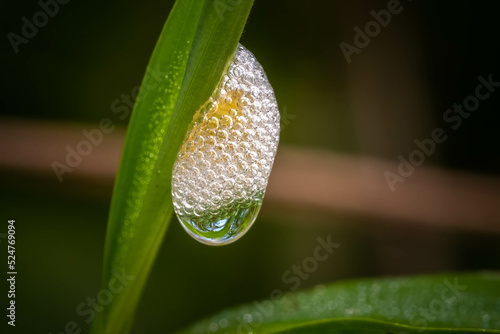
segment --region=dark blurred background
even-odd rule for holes
[[[241,41],[262,64],[275,90],[282,114],[281,146],[262,211],[251,231],[237,243],[220,248],[208,247],[192,240],[175,221],[171,224],[142,299],[134,327],[134,333],[172,332],[198,319],[227,307],[269,297],[273,289],[291,290],[281,275],[313,254],[317,237],[328,237],[342,245],[301,284],[300,289],[340,279],[472,270],[499,270],[500,232],[499,121],[500,91],[494,92],[454,131],[442,118],[447,109],[474,94],[479,75],[500,83],[498,10],[494,1],[401,1],[402,11],[347,63],[339,45],[342,41],[354,46],[355,26],[362,28],[374,18],[369,12],[387,9],[387,1],[256,1]],[[116,170],[127,120],[118,120],[110,105],[139,84],[173,1],[72,1],[60,6],[58,11],[16,54],[8,38],[10,31],[20,35],[24,17],[31,19],[41,8],[37,1],[1,1],[0,6],[1,43],[0,136],[0,198],[3,226],[0,230],[0,243],[5,246],[6,220],[17,219],[18,304],[17,332],[60,333],[68,321],[76,321],[86,333],[90,327],[75,311],[78,305],[99,292],[105,231],[114,174]],[[83,138],[80,130],[95,128],[102,118],[111,118],[117,127],[89,157],[60,183],[52,170],[51,161],[64,159],[66,145],[73,145]],[[414,140],[429,138],[435,128],[444,128],[448,137],[404,183],[397,183],[392,192],[383,173],[397,173],[399,155],[407,159],[416,148]]]

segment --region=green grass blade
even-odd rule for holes
[[[170,184],[172,167],[188,126],[195,112],[208,98],[218,83],[239,41],[253,2],[248,0],[228,1],[178,0],[170,14],[152,56],[135,105],[127,133],[123,154],[114,190],[106,238],[103,281],[103,290],[112,290],[110,284],[115,284],[119,275],[124,274],[130,278],[119,292],[114,293],[112,302],[99,312],[93,324],[92,334],[129,332],[139,299],[173,212]]]
[[[286,294],[281,298],[257,302],[221,312],[196,324],[182,333],[186,334],[209,333],[314,333],[321,334],[354,333],[393,334],[424,333],[500,333],[500,311],[499,307],[500,289],[500,273],[468,273],[412,277],[408,278],[372,279],[342,282],[317,287],[312,290]]]

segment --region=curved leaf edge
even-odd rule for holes
[[[451,332],[460,333],[500,333],[500,330],[476,328],[459,328],[437,327],[417,327],[395,322],[384,321],[371,318],[331,318],[327,319],[322,319],[291,325],[287,328],[274,331],[272,330],[267,333],[272,334],[288,334],[311,333],[332,334],[353,332],[354,333],[381,333],[386,334],[390,333],[409,334],[419,334],[424,332],[429,333],[447,333]]]

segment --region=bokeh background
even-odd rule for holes
[[[306,279],[300,281],[300,288],[342,279],[455,271],[500,269],[500,181],[499,124],[500,88],[454,131],[443,121],[443,112],[473,94],[480,75],[500,81],[498,12],[493,1],[401,1],[402,11],[348,63],[338,45],[342,42],[353,44],[356,26],[362,28],[373,19],[369,11],[387,9],[387,1],[320,1],[256,0],[241,42],[258,57],[274,87],[282,115],[281,144],[262,211],[250,233],[234,244],[219,248],[203,246],[189,237],[176,221],[171,224],[143,296],[134,327],[134,333],[169,333],[224,308],[269,297],[272,289],[290,290],[291,284],[282,281],[283,274],[313,254],[317,237],[330,238],[342,245]],[[174,1],[153,1],[109,0],[71,1],[59,7],[59,11],[16,55],[7,38],[8,32],[20,33],[23,16],[30,18],[41,8],[35,0],[0,2],[1,47],[0,132],[0,202],[3,223],[0,232],[0,242],[4,248],[7,219],[17,219],[17,333],[60,333],[68,321],[77,321],[84,334],[90,327],[75,311],[78,305],[99,292],[105,231],[113,181],[128,120],[118,120],[110,105],[140,84],[146,65]],[[52,169],[51,162],[64,160],[66,145],[74,145],[84,138],[80,131],[97,127],[102,118],[111,118],[117,127],[72,173],[67,173],[60,184]],[[428,138],[438,126],[446,130],[447,138],[393,193],[384,178],[384,171],[397,172],[400,155],[407,158],[416,147],[413,140]]]

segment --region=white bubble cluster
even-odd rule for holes
[[[224,244],[234,241],[243,235],[253,223],[260,208],[277,149],[280,129],[280,116],[273,90],[262,67],[248,50],[239,44],[227,70],[208,102],[196,113],[189,127],[173,168],[172,183],[172,192],[175,211],[186,231],[199,241],[208,244]]]

